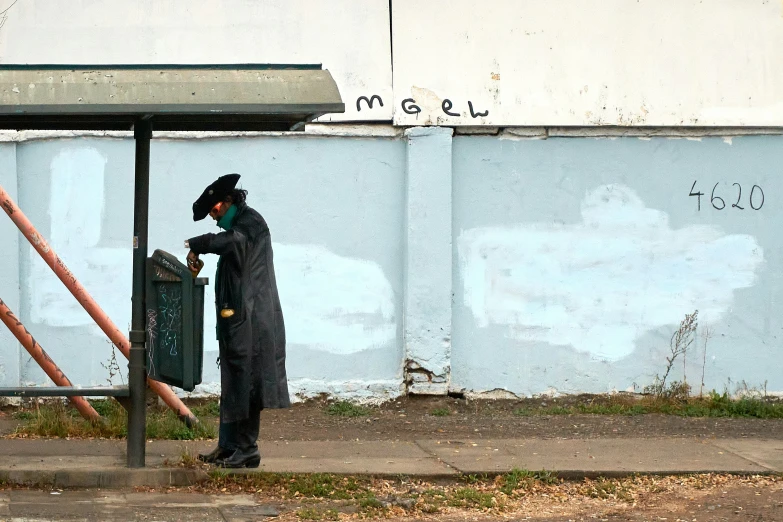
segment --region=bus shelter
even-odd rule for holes
[[[10,310],[0,310],[6,324],[58,387],[0,388],[0,396],[68,396],[82,415],[88,417],[98,416],[83,396],[113,396],[122,402],[128,412],[127,463],[129,467],[143,467],[145,463],[145,392],[147,384],[189,425],[198,421],[169,387],[147,378],[145,312],[147,276],[150,144],[154,131],[302,131],[306,123],[324,114],[344,112],[344,105],[331,74],[318,65],[243,64],[239,65],[0,65],[0,130],[62,130],[133,131],[135,142],[135,171],[133,244],[132,323],[127,335],[116,327],[81,285],[4,189],[0,185],[0,206],[113,343],[129,360],[129,386],[87,388],[73,386],[61,371]]]

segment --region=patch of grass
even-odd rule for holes
[[[686,417],[718,417],[729,416],[724,414],[719,409],[713,410],[703,403],[688,403],[676,406],[665,404],[661,404],[654,408],[656,413],[661,413]]]
[[[191,453],[188,448],[182,448],[181,453],[180,451],[179,461],[172,463],[167,459],[164,461],[164,465],[170,465],[178,467],[182,467],[192,469],[203,467],[204,464],[198,459],[197,455]]]
[[[110,437],[116,428],[109,419],[94,423],[81,418],[76,410],[66,405],[65,401],[57,400],[42,404],[37,403],[25,414],[23,423],[16,427],[15,433],[22,435],[33,436],[56,437],[62,438],[70,436],[78,436],[89,433],[95,433],[102,437]]]
[[[627,415],[632,416],[647,413],[646,407],[636,404],[611,404],[607,405],[599,404],[590,404],[588,405],[579,405],[575,407],[577,413],[589,414],[612,415]]]
[[[358,513],[364,517],[378,517],[387,513],[388,509],[381,501],[377,499],[373,493],[369,493],[358,500]]]
[[[232,481],[235,477],[229,473],[229,470],[217,467],[208,471],[209,481],[209,486],[214,487],[221,487],[225,485],[228,481]],[[263,475],[263,472],[258,474],[254,474],[253,478],[257,478]],[[247,478],[246,476],[241,478]]]
[[[435,499],[439,498],[444,500],[446,499],[446,495],[444,491],[437,489],[427,489],[420,493],[422,497]]]
[[[246,475],[233,474],[219,468],[208,471],[209,479],[203,486],[208,489],[234,492],[245,491],[273,491],[278,494],[290,498],[295,498],[301,502],[316,500],[355,500],[365,498],[371,494],[370,482],[362,478],[321,473],[303,474],[256,472]]]
[[[148,413],[147,420],[146,433],[147,439],[189,440],[214,439],[217,435],[216,428],[212,424],[201,422],[189,429],[172,411],[166,411],[162,413],[158,412]]]
[[[499,476],[496,482],[499,486],[499,490],[510,497],[516,490],[523,489],[529,489],[534,483],[541,483],[549,485],[556,484],[558,480],[557,476],[553,473],[545,470],[535,471],[515,468],[508,473]]]
[[[450,495],[448,500],[448,504],[453,507],[490,509],[494,507],[496,502],[493,494],[479,491],[473,488],[459,488]]]
[[[370,414],[370,410],[361,406],[352,403],[348,401],[338,401],[328,405],[326,409],[326,413],[333,416],[354,417],[366,416]]]
[[[355,499],[367,494],[367,488],[359,484],[355,477],[339,477],[331,474],[313,473],[315,474],[295,475],[290,478],[287,485],[288,492],[293,496],[339,500]]]
[[[447,408],[436,408],[431,411],[431,415],[441,417],[445,416],[449,416],[452,412]]]
[[[203,417],[218,417],[220,412],[220,403],[218,399],[209,400],[201,404],[195,405],[190,408],[192,413],[198,418]]]
[[[763,396],[751,395],[732,400],[727,393],[719,394],[713,390],[707,397],[683,397],[680,392],[674,391],[671,396],[645,396],[641,398],[627,398],[611,400],[606,399],[602,402],[590,402],[567,406],[554,406],[535,408],[521,408],[514,410],[514,414],[522,416],[584,414],[607,415],[626,415],[631,416],[654,413],[692,417],[741,417],[766,419],[783,418],[783,401]],[[674,382],[672,386],[680,390],[679,383]]]
[[[36,404],[35,408],[29,411],[29,418],[17,427],[16,434],[24,436],[87,438],[91,437],[102,438],[123,438],[127,436],[127,412],[115,400],[93,401],[93,406],[103,416],[99,422],[91,422],[81,418],[76,410],[62,401],[53,401],[43,404]],[[206,423],[199,423],[191,429],[179,420],[173,412],[149,409],[147,413],[146,434],[147,439],[191,440],[216,438],[217,434],[214,426]]]
[[[371,494],[366,497],[359,500],[358,504],[361,509],[376,508],[382,508],[383,504],[372,494]]]
[[[474,484],[486,482],[488,481],[488,474],[469,474],[467,475],[461,475],[461,480],[469,484]]]
[[[750,417],[767,419],[778,418],[783,418],[783,402],[770,400],[766,397],[748,396],[742,397],[736,400],[732,400],[725,391],[722,395],[713,390],[709,395],[707,400],[707,404],[711,412],[723,414],[721,415],[714,414],[710,416]]]
[[[18,410],[12,413],[12,418],[18,420],[29,420],[33,419],[35,415],[32,411],[24,410]]]
[[[421,511],[428,514],[432,514],[439,513],[448,500],[446,493],[444,491],[436,489],[427,489],[420,494],[418,506]]]
[[[367,488],[350,499],[338,500],[287,495],[292,484],[301,482],[302,476],[266,473],[242,475],[220,470],[209,473],[212,479],[181,490],[212,494],[260,494],[265,498],[277,498],[294,509],[291,518],[300,520],[369,519],[385,519],[393,516],[395,520],[436,519],[425,515],[447,513],[461,519],[478,518],[509,519],[520,514],[519,508],[527,505],[530,498],[543,499],[557,503],[580,503],[584,506],[595,505],[588,499],[597,499],[614,503],[640,504],[658,494],[690,496],[694,489],[715,490],[719,487],[725,489],[729,483],[778,487],[783,479],[783,475],[753,476],[714,474],[681,475],[664,477],[638,475],[619,479],[600,478],[596,480],[570,481],[558,480],[556,485],[544,484],[552,478],[550,473],[516,470],[512,473],[490,477],[486,482],[472,487],[459,482],[440,480],[436,483],[414,479],[409,483],[398,486],[386,479],[360,477],[355,480]],[[501,491],[501,478],[515,478],[519,484],[528,479],[539,480],[526,495],[508,496]],[[491,518],[490,513],[500,515]],[[614,510],[607,503],[606,508]]]
[[[116,412],[118,404],[117,400],[111,399],[104,399],[100,400],[94,400],[88,401],[91,405],[96,411],[100,415],[105,417],[111,415]]]
[[[596,482],[588,481],[587,495],[593,498],[606,499],[614,498],[626,502],[633,502],[633,498],[630,492],[628,484],[623,482],[599,478]]]

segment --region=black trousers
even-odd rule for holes
[[[219,440],[218,445],[222,448],[232,451],[240,449],[244,452],[250,451],[257,448],[257,441],[259,433],[260,421],[260,413],[263,408],[259,408],[255,410],[251,410],[249,417],[240,421],[225,423],[221,421],[219,427]]]

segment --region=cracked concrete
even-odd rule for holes
[[[235,473],[280,472],[391,476],[407,475],[428,478],[452,477],[464,473],[502,473],[513,469],[548,470],[569,478],[642,474],[679,474],[705,472],[756,474],[783,472],[783,441],[754,439],[648,438],[576,439],[452,439],[445,438],[411,441],[281,441],[260,443],[261,465],[257,470],[240,470]],[[186,454],[192,455],[213,448],[213,441],[155,441],[147,443],[147,467],[143,469],[125,468],[125,441],[115,441],[12,439],[0,441],[0,480],[13,484],[31,484],[41,486],[119,488],[133,486],[189,485],[207,478],[205,470],[170,466]],[[0,512],[8,502],[0,497]]]

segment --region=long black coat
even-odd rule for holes
[[[247,418],[250,411],[260,408],[285,408],[290,406],[285,365],[285,328],[276,283],[270,232],[262,216],[244,203],[238,203],[238,211],[231,229],[217,234],[205,234],[189,240],[190,249],[197,254],[211,253],[220,255],[219,268],[216,278],[216,307],[220,345],[221,389],[221,422],[234,422]],[[226,317],[230,312],[220,313],[225,310],[233,310],[233,315]]]

